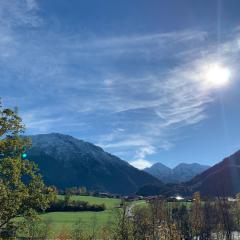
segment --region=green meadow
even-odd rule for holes
[[[78,221],[80,220],[85,228],[90,231],[94,225],[97,229],[113,220],[114,214],[114,209],[119,206],[121,200],[119,199],[108,198],[104,198],[88,196],[71,196],[71,200],[77,200],[89,202],[91,204],[105,204],[106,207],[106,211],[96,212],[54,212],[42,214],[41,213],[40,218],[51,223],[51,227],[53,234],[57,234],[63,229],[71,230]],[[65,198],[59,195],[58,198]]]
[[[73,200],[77,200],[89,202],[91,204],[105,204],[106,210],[99,212],[90,212],[86,211],[80,212],[54,212],[42,214],[41,213],[40,218],[51,223],[51,227],[53,234],[57,234],[63,229],[71,230],[80,219],[85,229],[91,231],[95,226],[96,230],[103,226],[108,224],[114,220],[114,210],[119,206],[121,201],[120,199],[108,198],[97,197],[87,196],[74,196],[76,195],[70,197]],[[146,200],[135,201],[128,204],[136,206],[146,206]],[[180,204],[186,205],[188,208],[192,203],[183,202]],[[175,203],[169,202],[169,207],[174,207]],[[59,194],[58,198],[62,199],[65,197]]]
[[[80,212],[57,212],[45,213],[38,216],[45,221],[50,223],[51,228],[51,232],[54,236],[58,234],[63,230],[71,231],[74,227],[77,222],[81,221],[82,226],[88,231],[92,231],[92,229],[98,230],[105,225],[107,225],[113,221],[115,217],[115,209],[120,205],[121,201],[120,199],[108,198],[97,197],[87,196],[77,196],[73,195],[75,196],[71,196],[71,200],[85,201],[91,204],[105,204],[106,210],[99,212],[90,212],[86,211]],[[147,205],[145,200],[138,200],[140,201],[129,202],[130,205],[139,206],[139,207]],[[175,203],[169,202],[169,207],[173,207]],[[182,202],[183,205],[189,206],[191,203]],[[58,198],[63,200],[64,196],[60,195],[59,194]]]
[[[99,212],[55,212],[44,214],[43,213],[40,217],[44,220],[52,222],[51,223],[51,229],[54,235],[58,233],[63,229],[71,230],[80,219],[84,227],[85,228],[89,231],[94,227],[97,229],[111,221],[113,215],[113,211],[111,210],[105,210],[107,211]]]

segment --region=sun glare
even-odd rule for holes
[[[227,85],[229,81],[231,76],[231,72],[230,72],[229,68],[226,67],[218,64],[212,64],[208,66],[206,70],[205,77],[206,83],[210,85],[212,87],[221,87]]]

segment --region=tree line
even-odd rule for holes
[[[57,199],[51,203],[49,207],[44,211],[47,212],[68,212],[87,211],[91,211],[96,212],[103,211],[106,209],[105,204],[91,204],[85,201],[77,200],[72,200],[70,194],[69,196],[68,194],[64,196],[64,199]]]
[[[129,214],[129,207],[127,204],[123,204],[123,208],[119,211],[116,219],[111,228],[108,229],[109,233],[109,237],[104,239],[125,240],[191,240],[195,239],[202,240],[227,240],[240,239],[240,194],[238,194],[235,202],[230,202],[225,198],[220,198],[210,199],[203,202],[199,192],[196,192],[193,197],[193,203],[179,202],[168,202],[164,199],[158,198],[150,200],[148,204],[134,207]]]

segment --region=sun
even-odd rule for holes
[[[217,64],[210,64],[206,69],[205,74],[205,78],[206,84],[210,85],[212,87],[222,87],[228,84],[230,80],[231,74],[230,70],[228,67],[215,63]]]

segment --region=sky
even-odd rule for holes
[[[239,69],[240,55],[240,0],[119,0],[0,0],[0,96],[5,107],[18,107],[19,113],[27,127],[26,134],[33,134],[57,132],[67,134],[91,142],[116,155],[141,169],[158,161],[172,167],[182,162],[212,165],[240,149],[240,86]],[[228,74],[227,84],[219,86],[215,80],[209,79],[209,71],[217,66],[221,70],[218,75],[219,79]]]

